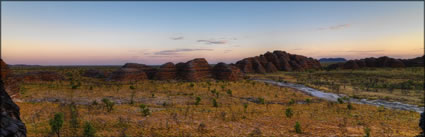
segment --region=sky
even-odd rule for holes
[[[318,59],[326,57],[343,57],[349,59],[358,59],[368,57],[390,56],[396,58],[411,58],[424,55],[424,2],[292,2],[169,2],[59,2],[5,2],[1,1],[1,57],[9,64],[66,65],[121,65],[127,62],[131,62],[155,65],[171,62],[185,62],[194,58],[206,58],[210,64],[220,62],[233,63],[244,58],[259,55],[268,51],[281,50],[288,52]]]

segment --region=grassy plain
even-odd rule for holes
[[[234,82],[211,81],[197,82],[162,81],[140,81],[132,83],[124,82],[112,82],[79,76],[86,68],[60,68],[60,73],[65,74],[67,79],[63,81],[22,83],[20,100],[17,104],[21,107],[21,118],[27,127],[28,136],[55,136],[50,130],[49,121],[56,112],[64,112],[65,120],[61,133],[62,136],[83,136],[83,123],[90,122],[96,130],[96,136],[364,136],[369,128],[371,136],[414,136],[420,132],[418,125],[419,114],[415,112],[386,109],[367,105],[349,104],[353,107],[348,109],[349,103],[340,104],[333,102],[329,102],[306,95],[293,89],[274,86],[263,83],[246,80]],[[106,98],[114,102],[113,110],[108,112],[101,100]],[[304,75],[303,73],[278,73],[269,76],[280,76]],[[150,115],[142,114],[141,104],[146,105],[149,109]],[[72,101],[76,104],[77,117],[71,115]],[[296,121],[300,124],[301,133],[297,133],[295,129]],[[72,119],[77,119],[77,125],[71,123]],[[57,68],[50,68],[46,70],[55,70]],[[201,98],[197,104],[197,98]],[[216,100],[217,106],[213,105]],[[29,71],[23,69],[19,71]],[[74,85],[79,85],[76,89]]]

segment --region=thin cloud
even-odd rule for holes
[[[338,30],[345,29],[351,26],[350,24],[340,24],[338,25],[337,25],[325,27],[318,28],[318,30]]]
[[[295,48],[297,49],[291,49],[294,50],[304,50],[300,48]]]
[[[201,51],[213,51],[213,49],[176,49],[172,50],[164,50],[157,52],[154,53],[154,55],[163,55],[167,56],[174,55],[179,55],[181,53],[186,52]]]
[[[225,50],[224,53],[228,53],[232,51],[233,50]]]
[[[183,40],[185,38],[182,36],[178,36],[180,37],[172,37],[169,39],[176,40]]]
[[[228,42],[225,40],[197,40],[197,42],[202,43],[209,44],[207,45],[214,44],[225,44]]]
[[[348,50],[350,51],[346,51],[344,52],[349,52],[362,53],[370,53],[379,52],[383,52],[386,50]]]

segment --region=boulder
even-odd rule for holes
[[[242,78],[242,74],[240,70],[240,69],[235,66],[231,65],[227,65],[227,64],[221,62],[221,63],[216,64],[213,68],[212,73],[213,71],[213,77],[218,80],[225,80],[234,81],[238,80]]]
[[[20,111],[18,106],[13,102],[11,98],[7,93],[4,88],[4,84],[2,80],[0,80],[0,137],[26,137],[26,129],[25,124],[21,121],[20,116]],[[3,74],[0,75],[3,76]]]
[[[211,73],[211,67],[208,63],[204,58],[197,58],[184,63],[179,63],[176,65],[178,78],[183,80],[192,81],[198,81],[203,80],[209,78],[211,78],[212,74]]]
[[[245,73],[255,73],[254,69],[253,68],[252,62],[248,59],[243,59],[243,60],[236,62],[236,66],[242,71]]]
[[[167,62],[169,63],[166,63],[160,66],[160,67],[156,73],[155,74],[154,79],[159,80],[167,80],[176,79],[177,75],[176,76],[177,71],[176,66],[171,62]]]

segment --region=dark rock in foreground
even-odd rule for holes
[[[25,137],[26,135],[26,129],[25,124],[21,121],[20,116],[19,107],[14,103],[10,97],[6,92],[4,88],[4,85],[2,80],[0,80],[0,137]]]

